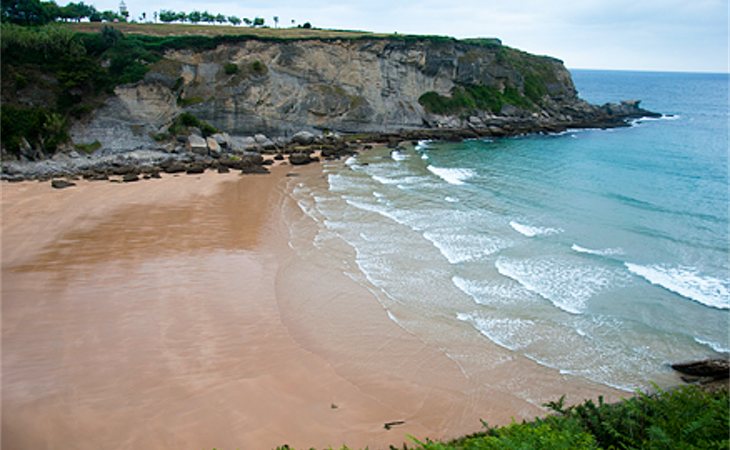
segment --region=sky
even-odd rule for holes
[[[728,72],[728,0],[426,0],[372,0],[368,1],[286,0],[200,0],[196,1],[176,0],[125,0],[132,17],[139,17],[143,11],[150,17],[154,11],[169,9],[177,11],[207,10],[212,13],[251,18],[262,17],[273,27],[273,16],[279,16],[279,26],[290,26],[293,19],[298,25],[307,22],[318,28],[349,29],[410,34],[434,34],[458,37],[498,37],[506,45],[533,53],[553,56],[563,60],[568,68],[705,72]],[[118,0],[87,0],[100,10],[118,9]]]

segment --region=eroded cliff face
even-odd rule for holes
[[[237,135],[264,133],[271,136],[286,136],[301,130],[330,130],[342,132],[383,132],[422,128],[464,128],[485,129],[501,119],[569,124],[596,112],[595,108],[579,99],[569,73],[558,59],[531,55],[496,44],[470,44],[458,41],[372,39],[358,40],[245,41],[204,51],[182,50],[167,51],[164,59],[154,64],[142,82],[117,88],[113,97],[88,120],[75,126],[71,133],[76,142],[100,141],[105,148],[153,145],[152,136],[164,133],[174,117],[185,110],[225,131]],[[428,92],[438,102],[446,102],[448,108],[440,110],[423,99]]]

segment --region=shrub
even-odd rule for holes
[[[238,67],[236,64],[232,63],[229,62],[224,65],[224,70],[225,74],[230,75],[236,74],[238,71]]]
[[[502,93],[494,87],[471,85],[466,85],[453,88],[450,96],[444,96],[432,91],[423,94],[419,99],[419,103],[430,113],[446,115],[469,113],[475,111],[490,111],[494,113],[499,113],[502,107],[507,104],[525,108],[533,107],[531,102],[521,94],[516,87],[506,87]]]
[[[174,119],[168,130],[170,134],[174,135],[183,133],[189,127],[195,127],[199,128],[205,137],[216,133],[219,131],[210,124],[197,118],[197,117],[190,113],[184,112]]]
[[[268,68],[265,64],[258,60],[252,62],[250,67],[253,74],[260,76],[264,75],[268,72]]]

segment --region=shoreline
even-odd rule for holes
[[[160,177],[160,173],[177,174],[199,174],[209,170],[217,170],[220,174],[239,169],[242,174],[268,173],[267,166],[279,165],[285,162],[292,165],[304,165],[324,159],[338,159],[352,155],[376,145],[387,145],[395,149],[403,142],[424,140],[453,141],[486,138],[506,138],[519,136],[560,133],[573,129],[606,129],[632,126],[632,121],[648,118],[660,118],[664,115],[639,108],[638,102],[626,101],[619,104],[605,104],[605,117],[558,121],[519,117],[493,117],[478,127],[456,128],[429,127],[377,132],[348,132],[316,135],[304,130],[291,136],[281,136],[270,139],[263,135],[245,138],[253,142],[248,146],[240,146],[241,137],[233,137],[225,133],[217,133],[212,136],[213,143],[198,147],[190,142],[184,147],[170,143],[158,148],[137,149],[128,151],[103,151],[82,155],[75,151],[68,153],[58,152],[51,157],[37,160],[6,160],[0,168],[0,180],[9,182],[46,181],[62,178],[69,183],[81,179],[96,181],[131,182]],[[62,184],[54,187],[63,188],[74,185]],[[190,134],[189,141],[195,136]]]

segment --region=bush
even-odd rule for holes
[[[9,104],[1,104],[0,109],[0,129],[3,145],[12,153],[19,154],[21,143],[24,137],[33,147],[38,147],[49,153],[53,153],[59,145],[69,140],[66,119],[61,115],[45,108],[35,107],[28,107]]]
[[[224,70],[225,74],[230,75],[236,74],[238,71],[238,67],[236,64],[232,63],[226,63],[224,66]]]
[[[258,60],[257,60],[251,63],[251,72],[255,75],[260,76],[264,75],[268,72],[268,68],[265,64]]]
[[[168,130],[171,135],[181,134],[186,131],[188,127],[196,127],[200,129],[204,137],[217,133],[217,129],[208,123],[199,119],[191,113],[184,112],[174,119]]]
[[[558,415],[507,426],[491,428],[486,426],[486,431],[445,443],[414,440],[418,448],[430,450],[463,449],[580,449],[612,448],[624,449],[730,449],[730,439],[728,433],[730,404],[727,388],[716,392],[708,392],[696,386],[686,386],[670,391],[661,391],[652,395],[641,394],[615,404],[606,404],[599,398],[598,406],[589,400],[578,406],[564,408],[562,400],[545,405],[556,411]]]
[[[499,113],[503,106],[508,104],[528,109],[532,107],[532,103],[520,93],[516,87],[506,87],[503,92],[492,87],[472,85],[456,86],[452,91],[450,97],[444,96],[432,91],[425,93],[419,98],[419,102],[427,112],[444,115],[465,114],[476,111],[490,111],[494,113]]]

